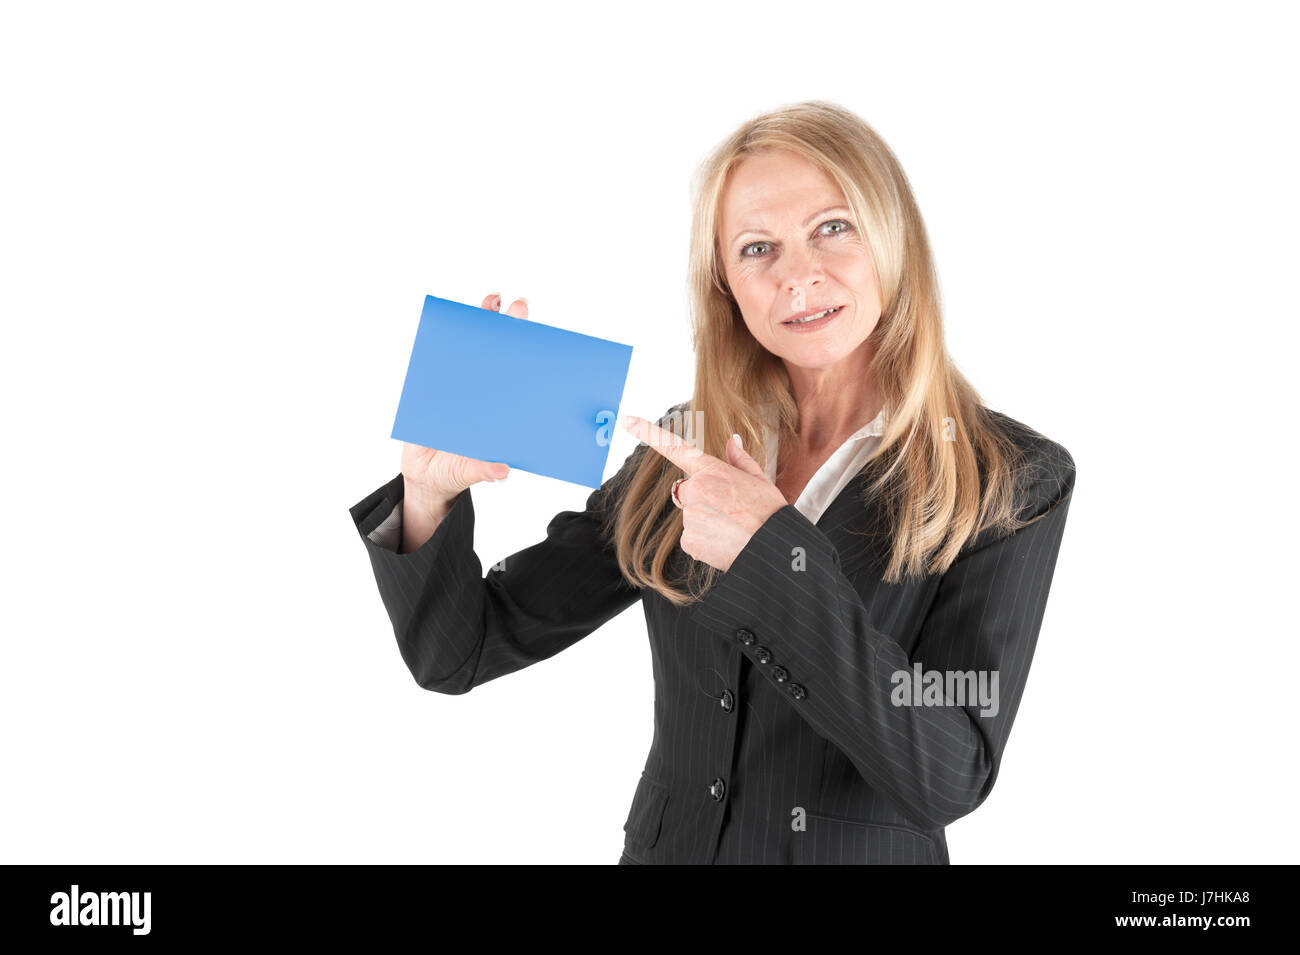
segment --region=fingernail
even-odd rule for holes
[[[526,307],[528,305],[528,301],[526,297],[519,297],[519,301],[523,303]]]
[[[743,446],[740,437],[738,433],[733,433],[732,437],[734,438],[736,443],[737,447],[743,450]]]
[[[630,428],[634,426],[636,421],[635,416],[625,415],[621,420],[621,426],[625,428]]]

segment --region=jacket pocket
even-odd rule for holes
[[[886,823],[844,818],[809,812],[805,816],[806,830],[791,832],[792,843],[791,864],[939,864],[940,857],[933,839],[921,829],[896,823]]]
[[[669,793],[668,788],[650,777],[643,771],[638,782],[628,817],[623,828],[626,834],[626,845],[646,849],[653,847],[658,840]]]

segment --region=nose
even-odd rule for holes
[[[783,287],[793,296],[798,297],[801,291],[806,291],[821,284],[824,280],[824,273],[818,256],[815,250],[800,250],[787,253],[784,262],[787,267],[783,280]]]

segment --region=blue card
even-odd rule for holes
[[[596,489],[600,486],[631,359],[631,346],[431,296],[426,296],[391,436],[403,441],[492,462]]]

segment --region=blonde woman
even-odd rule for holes
[[[473,547],[472,483],[506,476],[507,466],[406,445],[400,474],[351,508],[406,662],[420,687],[453,695],[552,656],[641,600],[652,648],[656,692],[654,739],[627,815],[622,864],[949,863],[944,827],[980,806],[996,780],[1036,643],[1071,498],[1076,468],[1066,448],[982,402],[946,352],[937,283],[924,224],[901,166],[882,138],[854,113],[816,100],[781,108],[749,120],[717,146],[697,173],[690,264],[696,370],[693,395],[652,422],[630,415],[623,425],[643,442],[579,512],[561,512],[548,524],[546,538],[482,575]],[[525,317],[522,299],[507,311]]]

